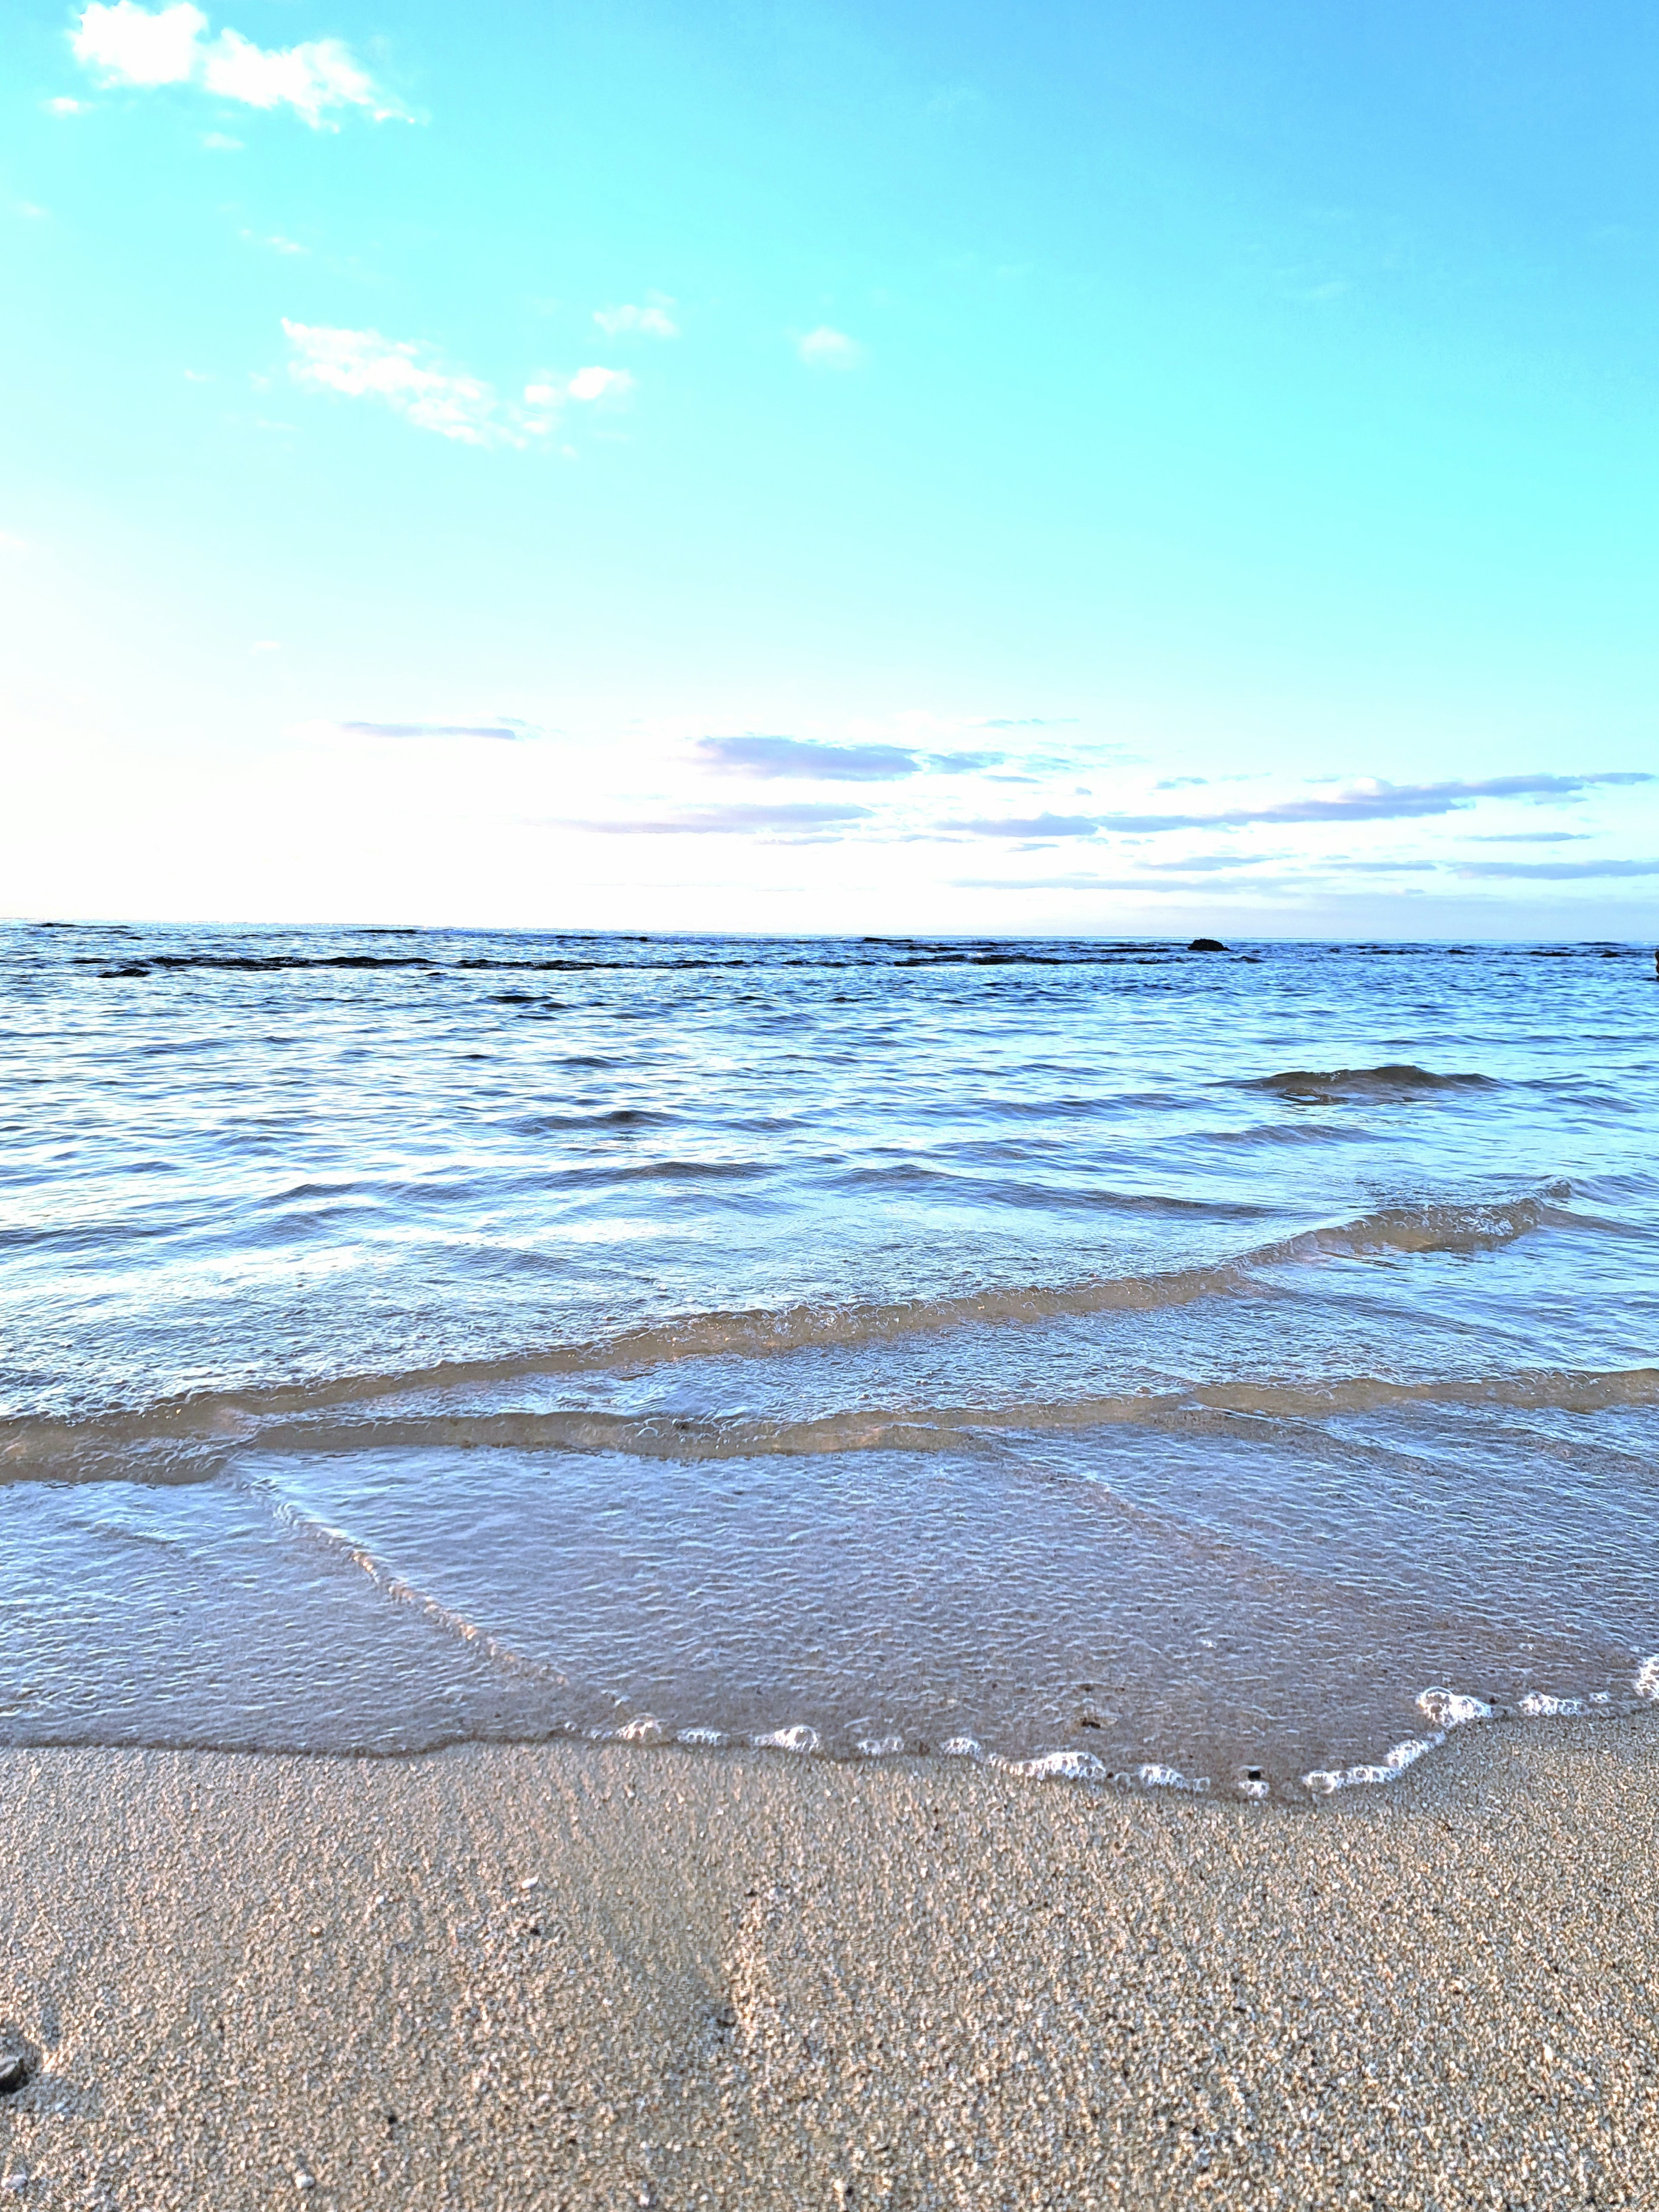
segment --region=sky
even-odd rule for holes
[[[9,342],[0,350],[1,912],[24,916],[666,929],[1638,939],[1659,929],[1659,15],[1632,3],[1178,0],[1147,6],[507,0],[117,0],[83,8],[10,0],[0,54],[0,224]]]

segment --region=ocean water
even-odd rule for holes
[[[1206,955],[1164,943],[713,939],[351,930],[292,932],[12,926],[0,932],[0,1740],[402,1752],[465,1738],[583,1735],[775,1745],[781,1753],[967,1756],[1081,1779],[1303,1798],[1396,1774],[1455,1725],[1494,1714],[1626,1711],[1659,1694],[1659,985],[1641,948],[1256,944]]]

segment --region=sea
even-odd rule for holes
[[[10,925],[0,939],[0,1741],[404,1754],[467,1740],[611,1739],[855,1761],[951,1758],[1078,1784],[1308,1802],[1395,1779],[1461,1726],[1637,1710],[1659,1695],[1659,983],[1638,945],[827,938]]]

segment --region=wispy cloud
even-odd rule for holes
[[[1372,780],[1331,795],[1309,794],[1255,807],[1235,807],[1208,812],[1052,812],[942,822],[939,833],[1020,840],[1092,837],[1100,832],[1142,836],[1261,825],[1281,827],[1432,818],[1465,811],[1485,799],[1528,799],[1539,803],[1565,802],[1601,787],[1654,784],[1659,778],[1648,771],[1609,771],[1579,775],[1539,774],[1407,785]],[[1580,832],[1505,833],[1504,842],[1571,842]],[[1220,856],[1158,865],[1203,872],[1229,864]],[[1522,872],[1522,864],[1494,862],[1482,866],[1490,872]],[[1537,863],[1530,872],[1549,874],[1555,864]],[[1352,863],[1393,870],[1394,862]],[[1581,872],[1577,864],[1561,864],[1563,872]],[[1332,866],[1351,865],[1333,858]]]
[[[1468,833],[1469,842],[1501,843],[1538,844],[1586,841],[1591,833],[1584,831],[1536,830],[1496,833]]]
[[[1280,854],[1256,854],[1221,853],[1193,854],[1176,860],[1148,862],[1145,865],[1151,872],[1161,873],[1176,872],[1195,874],[1254,870],[1268,866],[1282,865],[1285,856]]]
[[[380,401],[416,427],[473,447],[508,445],[521,447],[548,434],[566,402],[590,403],[630,391],[634,381],[626,372],[594,365],[580,369],[566,381],[541,380],[526,386],[523,406],[502,400],[488,382],[445,364],[433,348],[416,342],[388,339],[378,331],[306,325],[284,319],[282,326],[294,350],[289,370],[294,381],[307,388]]]
[[[644,305],[626,304],[595,310],[592,320],[608,336],[635,334],[662,339],[672,338],[680,335],[679,328],[667,312],[667,304]]]
[[[1467,862],[1455,870],[1460,877],[1562,880],[1599,878],[1630,878],[1659,876],[1659,858],[1645,859],[1613,859],[1532,862],[1501,860]]]
[[[505,411],[489,383],[441,366],[431,349],[413,342],[388,340],[377,331],[306,325],[283,319],[283,328],[295,350],[289,374],[301,386],[349,397],[377,398],[417,427],[449,439],[474,446],[523,442],[523,433]]]
[[[981,721],[976,727],[1001,730],[1074,726],[1079,718],[1072,716],[1056,718],[1030,716],[1017,718],[995,718]]]
[[[993,752],[935,753],[885,743],[841,744],[779,735],[746,733],[735,736],[707,736],[696,741],[695,750],[703,761],[720,770],[767,779],[864,782],[897,781],[921,774],[959,775],[977,773],[999,763],[1005,756]]]
[[[1100,828],[1146,833],[1261,823],[1282,824],[1426,818],[1462,811],[1483,798],[1530,798],[1541,800],[1564,800],[1599,787],[1647,784],[1656,780],[1652,774],[1638,771],[1612,771],[1579,775],[1540,774],[1408,785],[1371,780],[1330,797],[1304,797],[1256,808],[1236,808],[1204,814],[1104,814],[1096,818]]]
[[[720,769],[759,777],[842,781],[882,781],[905,779],[918,774],[921,763],[913,750],[884,744],[846,745],[779,735],[748,734],[733,736],[706,736],[696,742],[696,750],[702,758]]]
[[[392,722],[389,721],[350,720],[336,725],[343,734],[397,739],[432,738],[518,741],[534,734],[529,725],[505,719],[493,723]]]
[[[842,371],[858,368],[865,359],[865,349],[849,335],[827,325],[820,325],[797,340],[797,351],[803,362],[811,367]]]
[[[970,819],[943,824],[941,828],[981,836],[1023,839],[1092,836],[1099,826],[1094,816],[1061,815],[1046,812],[1030,817]]]
[[[965,877],[952,878],[954,887],[1014,891],[1065,890],[1088,891],[1151,893],[1170,895],[1194,890],[1195,883],[1144,877],[1105,877],[1077,873],[1066,873],[1040,877],[1006,878]]]
[[[572,822],[568,826],[609,835],[672,836],[811,833],[867,819],[872,810],[855,805],[802,802],[770,805],[738,805],[688,809],[656,817]]]
[[[331,110],[358,109],[380,120],[414,120],[402,106],[379,87],[342,42],[331,39],[305,42],[287,49],[264,49],[231,28],[210,40],[208,17],[188,0],[151,11],[131,0],[95,0],[81,15],[70,39],[76,58],[106,84],[140,88],[191,83],[212,94],[264,111],[288,106],[313,129],[337,127],[327,119]]]

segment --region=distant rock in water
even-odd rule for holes
[[[1219,940],[1207,937],[1200,937],[1192,941],[1187,950],[1195,952],[1225,952],[1229,948]]]

